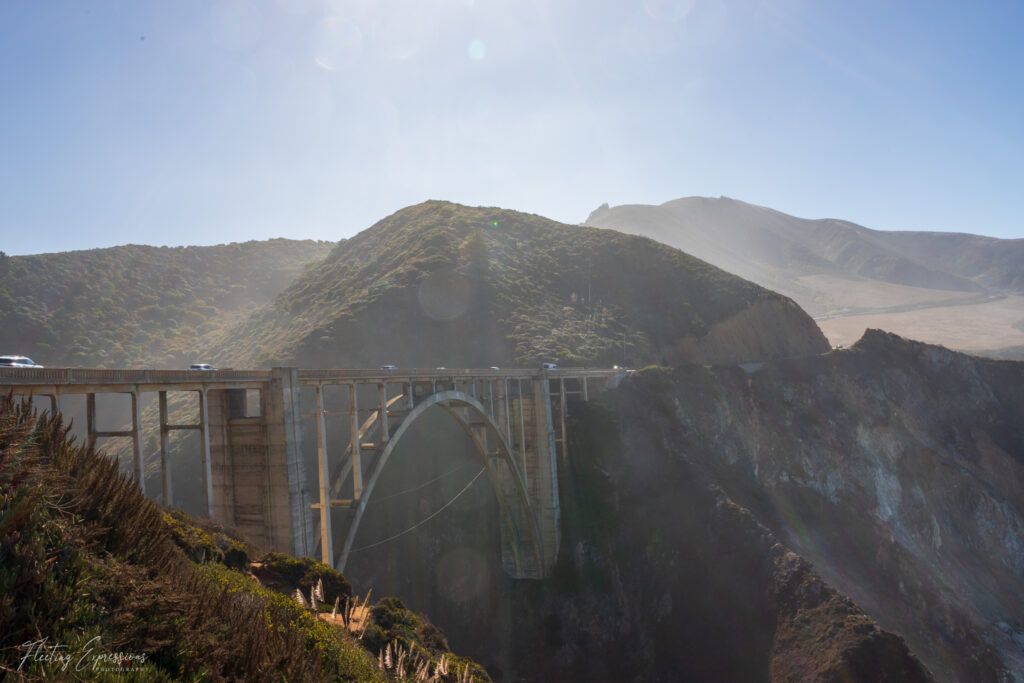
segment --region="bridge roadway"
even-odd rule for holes
[[[372,491],[393,450],[411,424],[429,408],[442,408],[464,429],[482,459],[502,511],[502,562],[507,573],[517,578],[542,578],[553,564],[561,541],[556,460],[565,454],[567,402],[573,394],[586,401],[593,390],[616,385],[626,371],[583,368],[529,369],[480,369],[309,370],[281,367],[268,370],[217,370],[209,371],[58,368],[0,368],[0,393],[50,398],[49,410],[58,411],[65,395],[86,395],[87,442],[94,447],[99,437],[131,437],[134,479],[145,494],[145,469],[140,398],[143,393],[158,393],[159,405],[161,503],[173,504],[167,437],[174,430],[198,430],[200,438],[202,495],[205,515],[236,527],[264,548],[320,557],[325,562],[343,570]],[[105,432],[97,429],[96,394],[119,393],[131,395],[130,428]],[[168,418],[168,392],[193,392],[199,397],[196,421],[173,425]],[[303,424],[314,421],[317,482],[315,501],[308,491]],[[258,414],[251,414],[247,391],[259,394]],[[328,438],[341,431],[345,438]]]

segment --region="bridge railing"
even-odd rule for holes
[[[97,384],[154,384],[256,382],[267,382],[272,374],[270,370],[245,370],[223,369],[208,371],[153,369],[130,369],[60,368],[18,368],[0,367],[0,386],[12,385]],[[393,370],[369,369],[302,369],[298,371],[300,381],[356,380],[394,382],[410,378],[446,378],[451,377],[510,378],[546,375],[551,378],[570,377],[602,377],[625,373],[620,370],[581,368],[561,368],[549,370],[525,369],[455,368],[451,369],[423,368],[397,368]]]
[[[271,377],[270,371],[256,370],[234,370],[230,369],[207,371],[140,369],[48,368],[0,368],[0,386],[49,385],[151,384],[160,384],[254,382],[265,382]]]

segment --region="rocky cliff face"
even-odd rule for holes
[[[528,679],[587,680],[701,681],[720,680],[823,681],[932,680],[926,668],[908,650],[902,638],[882,629],[854,603],[823,581],[810,564],[780,543],[776,535],[679,454],[673,443],[674,428],[668,376],[651,370],[614,395],[614,413],[600,406],[575,405],[574,434],[562,480],[565,542],[563,557],[550,583],[524,612],[545,628],[539,632],[521,624],[513,650]]]
[[[714,325],[700,338],[689,337],[678,346],[676,354],[665,354],[673,365],[686,362],[707,364],[753,362],[765,359],[812,356],[826,351],[829,345],[823,334],[793,301],[786,299],[772,299],[758,302],[746,309]]]
[[[853,348],[819,357],[757,366],[703,368],[685,365],[674,373],[670,420],[660,426],[673,452],[698,467],[808,560],[832,584],[850,596],[885,627],[901,634],[940,680],[998,680],[1024,672],[1024,526],[1024,364],[977,359],[872,330]],[[643,414],[633,428],[656,428]]]

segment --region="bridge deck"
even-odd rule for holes
[[[151,391],[164,390],[198,391],[204,388],[257,388],[271,379],[272,370],[238,370],[230,369],[203,371],[148,369],[37,368],[0,368],[0,388],[12,388],[34,390],[68,387],[68,393],[97,393],[127,391],[152,387]],[[580,368],[560,368],[551,370],[529,369],[486,369],[462,368],[439,370],[431,368],[400,368],[395,370],[365,369],[299,369],[298,374],[300,384],[308,386],[319,384],[342,383],[395,383],[413,380],[444,380],[453,378],[510,379],[545,376],[551,379],[593,377],[608,377],[624,372],[616,369]]]

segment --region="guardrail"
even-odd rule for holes
[[[113,384],[173,384],[203,382],[208,383],[249,381],[254,382],[267,381],[270,377],[270,371],[250,370],[226,370],[204,371],[141,369],[47,368],[0,368],[0,386],[37,385],[91,385],[108,383]]]
[[[100,385],[105,384],[119,385],[236,384],[242,382],[268,382],[272,376],[271,370],[241,370],[227,369],[207,371],[192,370],[66,368],[0,368],[0,386]],[[549,369],[433,368],[396,368],[392,370],[370,369],[298,369],[299,382],[317,382],[337,380],[361,380],[369,382],[395,382],[412,379],[469,378],[495,379],[546,376],[551,378],[574,377],[607,377],[627,372],[619,369],[576,368]]]

